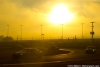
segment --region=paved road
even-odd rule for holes
[[[24,60],[26,59],[18,61],[11,59],[11,57],[9,58],[2,58],[2,60],[1,61],[3,60],[3,63],[7,63],[5,64],[10,63],[35,63],[40,62],[38,63],[42,63],[46,62],[44,63],[48,62],[46,63],[56,61],[56,62],[63,61],[69,61],[73,60],[71,61],[76,60],[82,60],[95,59],[100,59],[100,51],[99,49],[97,54],[85,54],[85,53],[84,49],[60,49],[60,50],[69,51],[69,50],[72,52],[70,53],[61,54],[57,55],[45,56],[44,55],[42,59],[35,61],[31,60],[33,59],[29,60]],[[0,63],[1,63],[1,62],[0,62]]]
[[[35,65],[49,63],[53,63],[65,61],[74,61],[78,60],[76,61],[81,60],[90,60],[90,59],[99,60],[100,62],[100,57],[99,59],[100,55],[100,51],[99,49],[97,54],[85,54],[85,53],[84,49],[60,49],[61,50],[67,51],[65,50],[69,51],[69,50],[72,52],[67,54],[62,54],[50,56],[44,56],[41,60],[37,60],[37,62],[32,60],[20,60],[19,63],[18,61],[16,65],[16,60],[13,60],[10,58],[3,60],[6,61],[6,64],[3,64],[3,66],[9,65],[13,65],[11,66],[13,67],[14,64],[14,66],[19,65],[30,65],[30,64],[34,65],[35,63]],[[11,62],[10,64],[8,63]],[[85,61],[85,62],[86,62],[87,61]],[[92,62],[93,61],[91,61],[91,62]]]
[[[61,60],[59,61],[72,60],[83,60],[87,59],[85,60],[92,59],[99,59],[100,58],[100,50],[98,50],[99,52],[96,54],[85,54],[85,53],[84,49],[66,49],[71,51],[72,52],[68,54],[64,54],[52,56],[45,57],[46,59],[46,61],[57,61]]]

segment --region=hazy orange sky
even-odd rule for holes
[[[63,27],[63,34],[64,38],[73,37],[76,35],[76,36],[81,38],[82,34],[82,27],[81,23],[85,23],[84,26],[84,38],[92,36],[90,35],[91,27],[91,23],[89,22],[95,22],[94,26],[95,36],[96,37],[100,36],[99,27],[100,29],[100,8],[100,1],[98,0],[0,0],[0,35],[8,36],[7,35],[7,26],[9,23],[9,36],[11,36],[15,38],[18,36],[20,39],[21,35],[21,29],[20,25],[23,25],[22,30],[22,37],[25,38],[35,38],[40,39],[41,35],[41,28],[40,26],[42,23],[43,27],[43,34],[45,34],[45,38],[61,38],[62,34],[62,29],[61,25],[55,25],[52,23],[48,22],[48,15],[52,10],[52,8],[58,4],[63,4],[67,5],[69,11],[75,15],[74,19],[70,22],[66,22]]]

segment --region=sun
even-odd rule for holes
[[[70,21],[74,18],[74,15],[70,12],[66,6],[67,5],[61,4],[60,4],[56,6],[52,9],[50,16],[49,14],[49,21],[55,24],[62,24],[66,23]]]

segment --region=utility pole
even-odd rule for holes
[[[9,35],[9,25],[7,25],[8,27],[7,34],[7,38]]]
[[[92,29],[92,32],[89,33],[92,35],[92,44],[93,42],[93,37],[94,33],[93,28],[94,27],[93,24],[95,22],[89,22],[92,23],[92,27],[91,25]]]
[[[42,26],[44,25],[40,25],[41,27],[41,41],[42,39]]]
[[[82,25],[82,40],[84,36],[83,35],[83,24],[85,23],[81,23]]]
[[[20,25],[21,27],[21,41],[22,39],[22,26],[24,25]]]

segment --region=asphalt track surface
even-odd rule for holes
[[[6,59],[6,58],[2,60],[7,62],[2,64],[4,64],[4,66],[7,65],[19,65],[32,64],[39,64],[50,63],[54,63],[66,61],[78,61],[82,60],[86,62],[85,60],[93,60],[92,59],[97,62],[98,62],[98,59],[100,62],[100,52],[99,48],[97,54],[85,54],[85,50],[83,49],[59,49],[61,50],[68,51],[72,51],[70,53],[66,53],[57,55],[45,56],[43,56],[43,58],[39,60],[35,61],[31,60],[27,60],[23,59],[25,60],[20,60],[20,62],[16,63],[16,60],[12,60],[11,58],[7,59],[9,58]],[[91,61],[91,62],[92,62],[93,61]]]
[[[8,52],[10,53],[7,52],[6,54],[6,52],[4,53],[5,57],[1,57],[0,59],[0,63],[6,64],[9,63],[7,64],[16,63],[26,63],[39,62],[45,62],[58,61],[64,57],[68,54],[72,54],[74,52],[66,49],[59,49],[60,53],[61,51],[62,53],[50,55],[43,56],[42,58],[37,60],[33,59],[29,59],[29,57],[27,57],[24,59],[19,59],[21,60],[17,59],[12,59],[12,53]],[[7,54],[7,58],[6,56]],[[9,55],[9,56],[8,57],[8,55]]]

